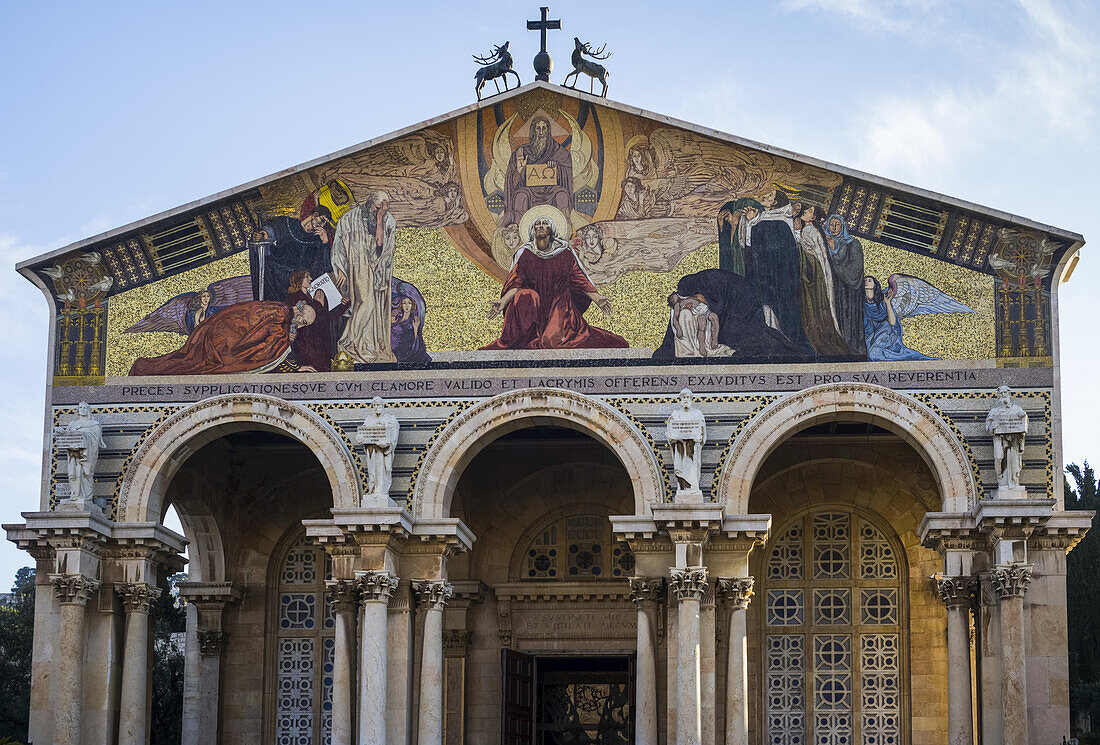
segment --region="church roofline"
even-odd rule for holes
[[[22,273],[37,265],[76,250],[83,249],[149,225],[249,191],[274,181],[423,129],[496,104],[538,88],[544,88],[622,112],[661,122],[711,138],[765,152],[863,181],[903,192],[1005,222],[1048,233],[1073,242],[1072,250],[1085,244],[1081,234],[1025,218],[1017,215],[875,175],[703,126],[551,83],[535,81],[522,86],[348,147],[214,194],[72,243],[19,262],[15,268]]]

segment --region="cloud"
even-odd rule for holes
[[[935,0],[785,0],[781,4],[781,9],[790,12],[809,10],[838,15],[866,30],[899,33],[910,31],[915,27],[916,16],[928,16],[933,7],[941,4]]]

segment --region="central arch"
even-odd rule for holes
[[[231,432],[246,430],[264,430],[289,436],[309,448],[323,467],[331,487],[334,508],[356,508],[361,506],[361,481],[357,464],[340,436],[317,415],[300,405],[270,396],[254,394],[228,394],[207,399],[182,409],[157,427],[141,442],[121,485],[116,513],[119,521],[134,522],[156,521],[160,519],[167,486],[188,457],[202,446]]]
[[[459,477],[472,458],[492,441],[512,431],[535,425],[554,425],[573,429],[589,435],[615,453],[630,477],[633,488],[636,514],[650,513],[652,504],[664,501],[664,480],[662,470],[648,441],[624,415],[603,401],[568,390],[552,388],[528,388],[498,395],[477,404],[464,412],[446,427],[426,454],[413,491],[412,509],[416,517],[445,517],[449,515],[452,497]]]

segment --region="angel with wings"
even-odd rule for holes
[[[125,333],[151,332],[166,332],[189,336],[201,323],[226,307],[236,303],[253,300],[251,276],[246,275],[219,280],[209,285],[206,289],[179,294],[166,302],[132,326],[126,329]]]
[[[903,342],[901,320],[915,316],[936,313],[974,313],[973,309],[943,292],[929,283],[914,276],[900,273],[890,275],[887,281],[888,290],[884,293],[878,280],[870,275],[864,278],[865,299],[864,304],[864,330],[869,361],[903,361],[935,359],[907,347]]]

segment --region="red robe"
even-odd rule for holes
[[[230,305],[200,323],[180,349],[158,357],[136,359],[130,371],[130,376],[157,375],[184,375],[247,372],[256,371],[275,364],[285,357],[290,347],[289,329],[294,309],[282,303],[271,301],[249,301]]]
[[[512,268],[502,290],[502,295],[515,288],[517,292],[504,309],[504,325],[500,339],[482,348],[488,350],[522,349],[595,348],[628,348],[628,341],[614,333],[589,325],[582,316],[591,303],[587,293],[597,291],[581,268],[574,253],[568,248],[548,258],[541,258],[526,248]]]

